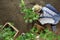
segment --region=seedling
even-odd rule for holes
[[[4,30],[4,28],[11,28],[11,31],[15,31],[15,33],[13,37],[16,37],[19,31],[18,29],[14,27],[11,23],[7,22],[8,23],[5,23],[2,29]]]

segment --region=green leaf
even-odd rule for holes
[[[32,23],[34,21],[31,19],[30,18],[29,23]]]
[[[25,23],[28,23],[28,20],[25,20]]]
[[[33,20],[37,20],[36,16],[35,18],[34,16]]]

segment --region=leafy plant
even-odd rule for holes
[[[57,35],[47,29],[44,30],[45,32],[46,33],[40,32],[39,37],[40,35],[40,39],[43,38],[41,39],[48,40],[60,40],[60,35]],[[34,27],[30,32],[26,33],[20,35],[16,40],[36,40],[37,34],[34,33],[36,33],[36,29]]]
[[[32,33],[25,33],[25,35],[23,35],[23,34],[19,36],[16,40],[35,40],[36,35]]]
[[[4,29],[0,31],[0,38],[4,40],[13,40],[13,36],[15,33],[15,31],[12,31],[10,27],[6,28],[4,28]]]
[[[34,12],[33,11],[31,8],[26,8],[24,1],[25,0],[21,0],[20,6],[21,8],[21,13],[22,11],[25,15],[24,18],[26,23],[29,23],[27,22],[31,23],[35,20],[38,20],[39,16],[39,15]]]
[[[51,31],[50,31],[47,29],[45,29],[45,33],[40,32],[42,33],[40,33],[40,37],[46,40],[56,40],[57,39],[60,40],[60,39],[58,39],[58,36],[60,38],[60,36],[55,34]]]
[[[34,33],[36,30],[35,28],[32,28],[31,31],[30,31],[27,33],[23,33],[15,40],[35,40],[37,35]]]

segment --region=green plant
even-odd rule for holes
[[[40,32],[39,37],[40,35],[40,39],[43,38],[41,39],[48,40],[60,40],[60,35],[57,35],[47,29],[44,30],[45,32],[46,33]],[[36,33],[36,29],[34,27],[30,32],[26,33],[20,35],[16,40],[36,40],[37,34],[34,33]]]
[[[26,23],[29,23],[27,22],[31,23],[36,20],[38,20],[39,16],[37,13],[33,12],[32,8],[27,8],[25,5],[24,0],[21,0],[20,6],[21,8],[21,13],[22,11],[25,15],[24,18]]]
[[[40,37],[46,40],[56,40],[57,39],[60,40],[60,39],[58,39],[58,36],[52,32],[47,29],[46,28],[45,33],[40,32],[42,33],[40,33]],[[59,35],[59,37],[60,37],[60,36]]]
[[[27,33],[23,33],[15,40],[35,40],[37,35],[34,33],[36,30],[35,28],[32,28],[31,31],[30,31]]]
[[[15,31],[12,31],[10,27],[6,28],[4,28],[4,29],[0,31],[0,38],[4,40],[13,40],[13,36],[15,33]]]
[[[25,35],[23,35],[23,34],[19,36],[16,40],[35,40],[36,35],[32,33],[25,33]]]

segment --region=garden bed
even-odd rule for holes
[[[17,35],[19,31],[10,23],[8,21],[7,24],[6,22],[4,26],[1,26],[4,28],[1,28],[1,29],[0,33],[1,31],[0,36],[2,36],[1,39],[6,40],[10,40],[14,39]]]

